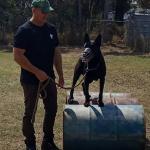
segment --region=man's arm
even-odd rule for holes
[[[56,69],[57,73],[59,77],[59,84],[62,88],[64,85],[64,80],[62,66],[62,59],[60,50],[57,48],[55,50],[54,61],[54,65]]]
[[[48,79],[48,75],[43,71],[31,64],[29,60],[25,57],[24,52],[25,54],[25,49],[15,48],[13,48],[14,60],[24,69],[34,74],[39,80],[40,81],[46,81],[44,80]]]

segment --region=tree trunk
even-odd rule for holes
[[[138,4],[143,8],[150,9],[150,1],[148,0],[138,0]]]
[[[79,22],[78,20],[79,25],[81,25],[82,19],[82,15],[81,4],[81,0],[77,0],[78,6],[78,16]]]
[[[1,39],[2,45],[3,45],[7,44],[6,31],[5,25],[3,23],[2,28],[2,35]]]

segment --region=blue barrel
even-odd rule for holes
[[[101,108],[96,105],[93,105],[87,108],[82,105],[65,105],[63,116],[63,142],[64,150],[117,150],[144,150],[145,144],[146,135],[146,131],[144,117],[144,110],[142,105],[107,105]]]

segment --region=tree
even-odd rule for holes
[[[69,43],[76,44],[81,43],[80,37],[81,38],[82,38],[85,32],[89,32],[93,30],[96,26],[95,22],[92,20],[101,20],[104,16],[104,9],[107,4],[108,0],[53,0],[49,0],[52,7],[54,7],[55,11],[50,13],[49,19],[51,23],[55,24],[57,27],[59,33],[62,37],[61,41],[65,40],[66,41],[62,43]],[[3,38],[0,37],[1,41],[5,41],[6,37],[6,27],[8,33],[15,32],[19,25],[20,25],[26,21],[31,17],[31,4],[32,0],[0,0],[0,11],[1,15],[0,20],[0,31]],[[117,0],[116,11],[116,20],[122,20],[124,12],[128,9],[128,1],[130,0]],[[113,2],[109,5],[114,5],[115,0],[109,0]]]
[[[0,40],[1,42],[7,44],[6,31],[6,30],[9,25],[9,20],[11,16],[11,12],[8,10],[12,7],[10,7],[10,3],[9,0],[5,0],[5,1],[0,0],[0,15],[1,13],[0,22],[0,36],[1,34]],[[9,28],[8,29],[9,31]]]
[[[116,11],[115,20],[118,21],[122,21],[117,23],[117,24],[122,25],[123,25],[123,21],[122,23],[125,12],[129,10],[130,8],[130,0],[116,0]]]
[[[0,30],[2,37],[1,35],[0,40],[3,44],[7,44],[7,33],[9,33],[13,32],[17,29],[18,25],[19,25],[25,21],[28,17],[30,13],[29,9],[31,2],[31,0],[6,0],[4,1],[0,0],[0,15],[1,13],[0,22]]]
[[[138,0],[138,4],[143,8],[150,9],[150,0]]]

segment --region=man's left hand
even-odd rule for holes
[[[59,77],[59,79],[58,83],[60,87],[63,87],[64,85],[64,78],[63,77]]]

